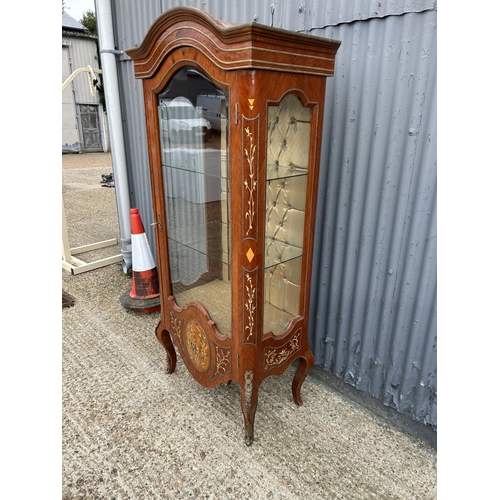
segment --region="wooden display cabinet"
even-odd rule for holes
[[[294,360],[299,359],[292,385],[293,400],[301,406],[301,387],[314,362],[308,342],[308,310],[324,97],[326,77],[333,75],[335,55],[341,42],[251,23],[243,25],[226,24],[197,9],[179,7],[165,12],[151,27],[141,45],[126,52],[134,62],[135,77],[142,79],[156,233],[157,261],[161,294],[161,319],[155,333],[166,350],[169,374],[176,368],[176,349],[193,377],[205,387],[236,381],[241,389],[241,403],[245,425],[245,443],[252,444],[259,387],[266,376],[283,374]]]

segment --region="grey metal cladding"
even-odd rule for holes
[[[343,42],[336,59],[336,72],[328,89],[323,143],[314,268],[311,305],[310,337],[316,362],[348,383],[421,422],[436,425],[436,170],[436,11],[427,12],[345,24],[322,29]]]

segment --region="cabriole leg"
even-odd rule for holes
[[[313,366],[314,362],[314,358],[310,350],[308,350],[303,357],[299,357],[299,364],[295,375],[292,384],[292,393],[294,401],[297,405],[301,406],[303,403],[300,392],[304,381],[311,370]]]
[[[158,339],[161,343],[165,349],[167,354],[167,373],[171,374],[174,372],[176,365],[176,352],[169,333],[163,326],[160,321],[156,329],[156,335]]]

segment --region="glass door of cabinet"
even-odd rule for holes
[[[224,334],[231,330],[230,243],[230,211],[227,143],[227,95],[198,70],[193,67],[184,67],[175,74],[158,98],[158,108],[162,161],[162,170],[166,209],[170,276],[173,295],[178,306],[182,306],[190,302],[198,302],[207,310],[220,332]]]
[[[266,204],[265,255],[264,294],[264,333],[270,332],[279,335],[300,312],[301,279],[305,213],[308,176],[312,109],[303,106],[299,98],[293,94],[289,94],[276,105],[269,105],[267,112]]]

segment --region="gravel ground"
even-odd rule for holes
[[[113,264],[75,276],[62,269],[62,289],[75,297],[75,306],[62,309],[62,499],[75,499],[295,499],[407,499],[424,500],[436,498],[436,452],[427,445],[396,429],[340,394],[309,377],[302,388],[303,406],[295,406],[291,394],[293,368],[280,377],[266,379],[261,386],[255,424],[255,441],[251,447],[245,446],[239,387],[235,384],[209,389],[200,386],[190,375],[179,357],[175,374],[167,375],[165,354],[154,333],[160,313],[145,315],[122,308],[119,297],[131,289],[131,278],[123,273],[121,264]],[[101,175],[112,171],[111,154],[63,155],[63,199],[66,212],[69,239],[72,247],[119,237],[114,188],[100,187]],[[87,262],[119,253],[118,245],[78,256]]]

